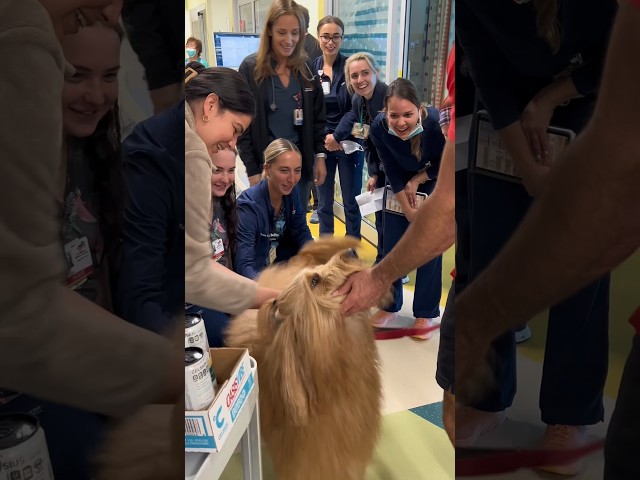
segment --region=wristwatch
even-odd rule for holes
[[[321,158],[326,159],[327,157],[328,156],[324,153],[316,153],[315,156],[317,158]]]

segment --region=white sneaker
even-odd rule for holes
[[[474,446],[480,436],[498,427],[505,420],[506,416],[504,411],[494,412],[488,412],[476,409],[472,407],[457,404],[455,412],[455,447],[470,447]]]
[[[407,275],[402,278],[402,283],[403,285],[409,283],[410,279],[408,275]]]
[[[426,328],[432,326],[437,319],[421,318],[416,318],[414,323],[413,328]],[[433,334],[433,331],[422,334],[416,334],[411,336],[411,338],[422,340],[427,340],[431,338]]]
[[[388,328],[388,324],[394,322],[398,317],[398,312],[388,312],[383,310],[379,310],[371,319],[371,326],[378,328]]]
[[[544,436],[542,440],[540,448],[547,450],[557,450],[580,447],[585,444],[586,430],[585,426],[557,425],[548,425]],[[573,476],[577,475],[583,471],[585,467],[585,463],[584,459],[580,459],[572,463],[552,466],[539,467],[538,470],[551,473],[568,476]]]
[[[515,332],[515,342],[518,344],[525,342],[531,338],[532,334],[532,333],[527,323],[523,328]]]
[[[310,218],[310,223],[313,224],[319,224],[319,219],[318,215],[317,210],[314,210]]]

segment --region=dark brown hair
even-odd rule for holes
[[[422,121],[422,115],[425,109],[419,100],[417,88],[413,82],[404,78],[398,78],[389,84],[386,95],[384,99],[384,110],[387,111],[387,104],[390,97],[395,96],[401,99],[407,100],[414,104],[418,109],[420,117],[420,121]],[[422,155],[421,146],[421,135],[416,135],[410,139],[411,149],[412,154],[420,161]]]
[[[345,30],[343,21],[338,17],[330,15],[328,15],[324,17],[318,22],[317,28],[317,32],[318,34],[321,28],[321,27],[327,24],[334,24],[338,25],[341,29],[343,34],[344,34]]]

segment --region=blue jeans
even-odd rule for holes
[[[440,315],[439,305],[442,292],[442,256],[439,256],[418,268],[417,272],[413,306],[413,315],[417,318],[434,318]],[[383,216],[383,255],[387,255],[398,242],[409,226],[409,222],[404,216],[384,211]],[[384,309],[389,312],[397,312],[401,309],[403,302],[403,292],[401,278],[393,282],[394,294],[394,304]]]
[[[336,167],[339,173],[340,186],[342,193],[345,217],[346,234],[361,239],[361,215],[355,197],[362,192],[362,172],[364,160],[364,153],[358,152],[348,155],[342,152],[329,152],[326,161],[327,176],[324,183],[318,187],[319,201],[317,210],[320,224],[318,233],[334,235],[334,215],[333,210]]]
[[[550,309],[540,400],[542,419],[546,424],[588,425],[602,421],[604,416],[603,391],[607,373],[608,352],[609,275],[608,274]],[[470,182],[472,203],[470,218],[472,238],[470,250],[469,282],[473,281],[498,253],[521,221],[532,202],[523,185],[472,173]],[[486,399],[473,406],[486,411],[500,411],[511,406],[516,390],[516,354],[514,333],[510,332],[497,339],[492,346],[496,356],[494,367],[498,388],[491,392]]]
[[[187,305],[185,308],[185,314],[194,313],[199,313],[203,318],[210,348],[219,348],[224,346],[224,332],[229,322],[230,316],[225,313],[210,309],[203,308],[196,305]]]
[[[107,425],[106,418],[94,413],[21,395],[4,406],[0,406],[0,414],[11,413],[30,413],[37,417],[44,431],[55,480],[91,480],[93,471],[92,463],[96,453],[102,442],[104,431]]]

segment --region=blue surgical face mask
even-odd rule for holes
[[[187,48],[186,51],[188,57],[192,58],[196,56],[196,49]]]
[[[401,139],[405,141],[410,139],[415,136],[420,134],[424,131],[423,130],[422,122],[420,121],[416,126],[414,129],[405,139]],[[399,138],[401,137],[395,132],[391,126],[389,126],[388,129],[388,133]]]

